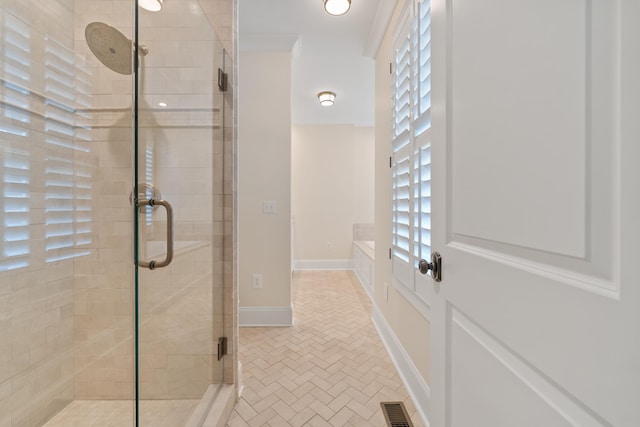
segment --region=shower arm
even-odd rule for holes
[[[151,270],[168,266],[171,262],[173,258],[173,249],[174,245],[173,240],[173,211],[170,203],[164,200],[157,200],[152,198],[150,199],[143,199],[139,201],[139,207],[146,206],[163,206],[167,212],[167,247],[165,260],[157,261],[152,260],[148,262],[139,260],[137,260],[137,265],[140,267],[147,268]]]

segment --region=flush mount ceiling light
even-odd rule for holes
[[[138,5],[144,9],[155,12],[160,11],[163,5],[163,0],[138,0]]]
[[[334,92],[326,91],[319,92],[317,96],[322,106],[332,106],[334,103],[336,95]]]
[[[330,14],[336,16],[345,14],[350,8],[351,4],[351,0],[323,0],[324,4],[325,11]]]

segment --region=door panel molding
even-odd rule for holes
[[[521,271],[537,275],[550,280],[570,286],[601,296],[616,300],[620,300],[620,288],[619,275],[613,280],[605,277],[601,277],[593,273],[594,265],[587,262],[575,262],[576,268],[572,270],[561,267],[550,261],[537,261],[533,255],[531,258],[511,255],[507,250],[491,250],[476,244],[469,244],[463,239],[448,243],[447,247],[481,257],[490,262],[496,262]],[[564,264],[568,264],[567,260],[563,260]],[[556,259],[558,265],[561,259]]]
[[[563,421],[567,425],[589,427],[601,427],[611,425],[584,405],[576,398],[546,376],[460,311],[452,304],[448,309],[451,332],[450,354],[448,358],[451,362],[449,381],[452,410],[455,410],[456,402],[463,405],[469,413],[457,412],[461,417],[476,416],[470,406],[478,405],[477,411],[487,410],[480,418],[486,423],[490,417],[495,416],[494,425],[557,425]],[[469,401],[468,397],[476,398],[484,393],[490,394],[487,399],[500,399],[502,410],[499,415],[492,414],[490,408],[482,408],[482,401]],[[478,364],[478,355],[482,360],[483,370],[468,370],[469,363],[464,361],[473,354]],[[498,377],[512,385],[508,388],[501,389],[492,385]],[[474,424],[463,420],[459,423],[453,416],[452,427]],[[475,387],[480,387],[483,391],[468,396],[464,394]],[[501,398],[495,394],[505,393]],[[509,420],[504,418],[514,417]]]
[[[586,250],[585,224],[587,219],[585,162],[587,146],[587,56],[586,7],[584,3],[559,6],[550,2],[532,2],[497,0],[482,4],[465,0],[452,1],[452,25],[449,103],[451,107],[451,143],[453,152],[464,152],[465,156],[455,156],[452,165],[453,208],[452,221],[454,232],[490,240],[576,257],[584,257]],[[484,25],[492,20],[496,27],[489,30]],[[563,180],[556,179],[561,171],[566,174]]]
[[[474,42],[467,36],[461,37],[469,46],[461,46],[451,33],[463,22],[468,25],[471,10],[480,27],[484,21],[474,14],[479,6],[487,14],[487,4],[476,6],[466,0],[447,0],[450,27],[447,72],[450,77],[446,94],[447,110],[447,244],[451,246],[598,294],[617,299],[620,292],[620,266],[618,262],[620,250],[620,139],[619,130],[620,116],[621,34],[619,22],[620,1],[598,2],[577,0],[563,5],[559,13],[564,14],[551,29],[529,23],[522,33],[534,32],[537,38],[549,31],[570,40],[564,44],[581,52],[559,67],[576,71],[578,83],[573,89],[579,103],[571,101],[567,108],[573,112],[568,116],[575,122],[569,134],[574,136],[570,142],[553,133],[541,146],[523,131],[543,132],[544,128],[524,111],[507,113],[522,123],[502,127],[495,137],[504,141],[476,148],[468,137],[478,132],[478,140],[491,141],[483,130],[497,124],[469,123],[471,115],[468,106],[478,104],[487,91],[467,92],[469,81],[482,78],[464,74],[467,81],[457,79],[456,71],[465,65],[458,57],[467,60]],[[530,200],[532,191],[521,191],[495,171],[501,167],[516,167],[533,163],[539,176],[561,177],[573,182],[549,200],[539,199],[552,184],[544,185],[527,174],[520,174],[537,193],[535,203]],[[490,64],[486,73],[501,75],[497,85],[516,84],[521,77],[511,69],[503,69],[497,60],[484,62]],[[498,105],[519,97],[495,92],[491,103]],[[535,93],[526,100],[540,109],[547,104],[545,96],[536,97]],[[544,159],[550,157],[560,158],[547,174]],[[517,140],[523,142],[512,153],[503,142]],[[493,9],[506,7],[513,2],[498,0],[490,2]],[[539,163],[526,156],[545,147]],[[561,5],[542,2],[548,10],[535,12],[542,15]],[[467,128],[461,136],[453,116]],[[579,195],[569,201],[563,200],[563,193]],[[458,104],[467,104],[467,112],[456,109]],[[453,152],[465,152],[466,157],[457,156],[454,163]],[[465,49],[465,56],[455,55],[459,48]],[[460,24],[455,10],[463,10]],[[489,121],[490,113],[480,113],[482,118]],[[565,162],[571,163],[565,171],[559,166]],[[570,146],[557,153],[555,147]],[[567,19],[571,22],[568,30],[563,24]],[[496,157],[502,158],[495,164],[489,163]],[[542,58],[543,48],[537,47]]]

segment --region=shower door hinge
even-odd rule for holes
[[[220,68],[218,68],[218,86],[220,91],[225,92],[227,91],[228,81],[228,75]]]
[[[218,353],[217,357],[219,362],[227,353],[227,337],[219,337],[218,342]]]
[[[389,167],[392,168],[392,157],[389,157]]]
[[[392,250],[393,249],[389,248],[389,258],[391,261],[392,257]]]

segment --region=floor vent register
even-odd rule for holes
[[[404,402],[381,402],[382,411],[385,417],[386,422],[388,427],[414,427],[403,403]]]

